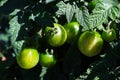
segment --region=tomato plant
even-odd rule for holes
[[[39,60],[39,54],[37,50],[32,48],[26,48],[22,50],[20,54],[16,57],[18,65],[22,68],[25,69],[30,69],[36,66]]]
[[[56,61],[55,56],[54,58],[53,52],[51,52],[49,53],[46,49],[46,52],[40,54],[40,58],[39,61],[42,66],[47,67],[51,67],[55,65]]]
[[[120,18],[120,0],[0,0],[0,52],[2,53],[0,56],[0,80],[97,80],[120,80],[120,62],[119,64],[120,58]],[[103,37],[102,31],[106,31],[105,32],[109,33],[109,29],[111,34],[112,30],[114,35],[116,33],[116,38],[111,42],[107,42]],[[45,52],[46,49],[53,49],[55,54],[51,54],[51,52]],[[111,38],[109,34],[109,40],[115,38],[115,35]],[[112,22],[108,28],[109,21],[113,21],[113,25]],[[115,33],[114,32],[115,29]]]
[[[45,30],[45,34],[46,40],[48,43],[50,45],[54,47],[58,47],[62,45],[66,42],[67,36],[67,35],[66,31],[62,25],[55,23],[54,22],[54,27],[46,27]]]
[[[81,52],[85,55],[89,57],[91,57],[95,56],[100,53],[101,50],[103,46],[103,41],[101,35],[96,31],[86,31],[82,33],[79,38],[78,43],[78,47]]]
[[[65,27],[67,34],[67,42],[70,43],[76,38],[80,31],[80,24],[79,23],[74,21],[75,22],[66,23],[64,27]]]

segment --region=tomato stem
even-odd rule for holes
[[[52,48],[50,54],[53,54],[54,52]]]
[[[113,21],[109,21],[108,25],[107,26],[107,30],[109,31],[110,30],[110,26],[112,22]]]
[[[47,48],[45,52],[47,53],[45,54],[49,54],[49,53]]]

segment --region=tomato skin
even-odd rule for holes
[[[102,32],[102,36],[103,40],[104,40],[108,42],[110,42],[116,39],[116,31],[112,28],[106,31],[104,31]]]
[[[91,3],[90,1],[88,5],[90,10],[93,10],[95,8],[96,4],[100,2],[100,0],[92,0]]]
[[[67,36],[67,35],[66,31],[62,25],[55,23],[54,22],[54,27],[53,28],[51,27],[46,27],[45,30],[46,39],[49,45],[53,47],[58,47],[62,45],[66,42]]]
[[[32,48],[26,48],[22,50],[20,54],[16,57],[18,65],[22,68],[25,69],[30,69],[36,66],[39,61],[39,54],[37,50]]]
[[[54,54],[42,53],[41,52],[39,61],[41,65],[42,66],[47,67],[51,67],[55,65],[56,61],[56,60],[53,55]]]
[[[103,45],[103,40],[100,34],[96,31],[86,31],[84,32],[80,35],[80,36],[78,40],[78,47],[82,54],[86,55],[84,56],[92,57],[97,55],[101,52]]]
[[[66,30],[67,34],[67,42],[70,43],[76,38],[80,31],[80,24],[79,23],[74,21],[75,22],[71,22],[64,25],[66,26],[64,26]]]

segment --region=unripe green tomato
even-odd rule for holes
[[[66,31],[63,26],[57,23],[54,23],[54,27],[46,27],[44,33],[45,31],[46,40],[49,45],[53,47],[59,47],[63,45],[66,41],[67,37],[67,35]]]
[[[82,54],[86,56],[91,57],[98,55],[101,51],[103,46],[103,40],[100,34],[96,31],[87,31],[83,32],[80,36],[78,40],[78,47]]]
[[[115,40],[116,38],[116,33],[114,29],[113,28],[106,31],[103,31],[102,33],[102,37],[105,41],[110,42]]]
[[[93,10],[98,2],[100,2],[100,0],[92,0],[91,3],[90,1],[88,5],[90,10]]]
[[[67,34],[67,42],[70,43],[76,38],[80,31],[80,24],[79,23],[74,21],[75,22],[66,23],[64,27],[65,27]]]
[[[32,48],[26,48],[22,50],[20,54],[16,57],[18,65],[22,68],[25,69],[30,69],[36,66],[39,61],[39,54],[37,50]]]
[[[46,53],[42,53],[41,52],[39,61],[41,65],[42,66],[47,67],[51,67],[55,65],[56,64],[56,60],[53,54]]]

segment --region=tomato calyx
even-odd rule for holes
[[[44,36],[53,36],[58,33],[58,29],[56,23],[52,24],[55,26],[53,27],[48,26],[46,27],[44,32],[45,32]]]
[[[50,28],[45,35],[46,36],[55,36],[53,35],[57,34],[58,30],[57,32],[57,28],[48,27],[45,29]]]

